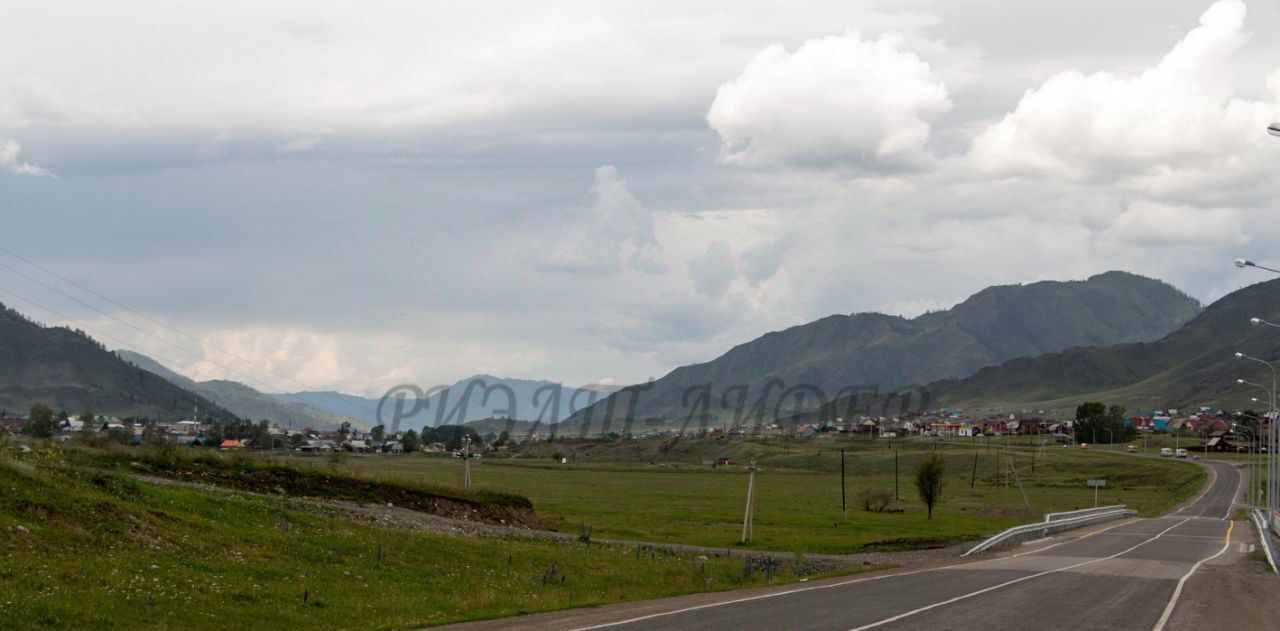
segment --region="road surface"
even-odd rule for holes
[[[1239,470],[1228,463],[1204,462],[1210,469],[1210,481],[1200,495],[1178,510],[1159,518],[1128,520],[1096,528],[1086,534],[1023,546],[1025,551],[993,558],[962,560],[946,567],[833,580],[754,593],[723,593],[492,621],[475,625],[479,628],[607,629],[611,630],[674,629],[715,631],[765,629],[793,629],[847,631],[865,629],[1053,630],[1058,629],[1173,629],[1169,622],[1186,599],[1222,597],[1214,594],[1194,594],[1185,588],[1190,577],[1205,563],[1221,559],[1250,526],[1230,521],[1242,482]]]

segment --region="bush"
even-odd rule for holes
[[[881,513],[885,511],[893,501],[892,494],[886,491],[873,489],[865,489],[860,492],[858,497],[863,506],[866,511]]]

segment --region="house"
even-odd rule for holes
[[[400,454],[405,452],[404,446],[402,442],[398,441],[392,441],[394,442],[387,443],[384,448],[386,453]]]
[[[178,421],[174,426],[175,433],[186,435],[195,435],[199,433],[200,423],[196,421]]]
[[[246,447],[245,441],[230,439],[226,439],[220,444],[219,448],[223,450],[242,449]]]
[[[817,432],[816,428],[810,424],[803,424],[796,428],[793,436],[807,438],[815,436]]]

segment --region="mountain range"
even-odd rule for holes
[[[74,416],[88,410],[101,414],[123,417],[143,417],[165,420],[190,418],[198,408],[200,416],[221,419],[235,418],[233,413],[200,394],[178,386],[157,375],[126,362],[83,332],[61,327],[47,327],[28,319],[16,311],[0,306],[0,412],[10,415],[24,414],[33,403],[43,403]]]
[[[613,406],[616,419],[635,397],[635,418],[670,422],[686,418],[701,392],[706,392],[707,412],[712,422],[733,415],[734,401],[745,392],[749,406],[762,402],[771,410],[782,393],[793,386],[814,387],[830,398],[848,388],[885,391],[952,378],[966,377],[986,367],[1020,357],[1031,357],[1072,348],[1153,341],[1175,331],[1200,312],[1199,302],[1164,282],[1114,270],[1079,281],[1048,281],[986,288],[949,310],[931,312],[912,319],[878,313],[835,315],[763,336],[738,346],[712,361],[678,368],[650,384],[628,388],[568,420],[573,425],[607,417],[606,408]],[[811,396],[809,405],[816,405],[819,399]]]
[[[224,380],[196,381],[172,370],[146,355],[126,350],[117,350],[116,354],[126,361],[162,377],[177,386],[196,393],[222,406],[238,417],[253,420],[269,419],[281,427],[306,428],[325,430],[337,429],[344,421],[358,428],[368,428],[367,424],[357,419],[303,403],[286,403],[239,382]]]
[[[614,419],[634,404],[635,417],[655,425],[679,422],[701,401],[713,421],[726,420],[739,400],[770,413],[780,409],[784,390],[809,385],[834,398],[851,386],[885,393],[909,387],[927,390],[932,406],[1042,409],[1064,414],[1080,401],[1099,400],[1136,409],[1206,405],[1248,407],[1261,390],[1242,388],[1234,379],[1242,377],[1269,385],[1267,367],[1232,356],[1238,350],[1268,361],[1280,360],[1280,328],[1250,325],[1250,317],[1280,322],[1280,280],[1256,284],[1230,294],[1202,309],[1195,300],[1163,282],[1123,272],[1108,272],[1080,281],[1051,281],[987,288],[952,308],[911,318],[872,313],[831,316],[745,342],[710,362],[678,368],[657,381],[612,392],[566,387],[547,381],[505,379],[483,374],[427,391],[421,404],[412,393],[402,407],[401,428],[480,422],[494,432],[506,426],[494,419],[567,423],[564,431],[581,430],[588,418],[603,419],[612,406]],[[197,405],[203,415],[269,420],[296,427],[333,428],[345,421],[359,427],[394,423],[395,397],[378,413],[381,400],[334,392],[263,393],[231,380],[194,381],[143,355],[122,351],[114,354],[80,331],[39,325],[9,308],[0,312],[0,410],[15,414],[40,401],[75,414],[84,409],[111,415],[185,419]]]
[[[480,374],[456,382],[450,386],[415,390],[397,388],[393,391],[405,394],[405,401],[400,410],[402,427],[417,429],[425,425],[458,424],[506,418],[555,424],[565,419],[574,411],[590,405],[610,394],[611,390],[566,387],[551,381],[503,378]],[[322,409],[349,414],[370,425],[381,423],[389,428],[395,423],[396,402],[393,394],[379,416],[380,400],[333,392],[299,392],[271,395],[284,402],[309,404]]]
[[[1280,361],[1280,329],[1263,324],[1250,324],[1251,317],[1280,323],[1280,279],[1244,287],[1214,302],[1178,330],[1150,343],[1130,343],[1092,348],[1075,348],[1034,357],[1021,358],[980,370],[965,379],[940,381],[928,386],[937,403],[959,407],[980,405],[1065,411],[1088,399],[1126,406],[1130,410],[1177,408],[1202,405],[1233,408],[1266,409],[1251,400],[1253,396],[1265,401],[1268,395],[1259,388],[1237,384],[1239,378],[1272,387],[1270,369],[1256,362],[1234,357],[1237,351],[1268,362]]]

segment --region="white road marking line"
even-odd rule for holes
[[[1243,481],[1243,475],[1238,468],[1232,466],[1231,469],[1237,475],[1238,481],[1234,492],[1228,505],[1227,512],[1222,519],[1226,520],[1230,519],[1232,513],[1235,507],[1236,500],[1240,497],[1240,491]]]
[[[1212,489],[1216,481],[1217,477],[1216,469],[1209,465],[1207,468],[1212,475],[1210,481],[1200,493],[1187,503],[1188,504],[1173,514],[1180,514],[1190,508]]]
[[[1034,554],[1135,522],[1128,521],[1076,538],[1069,539],[1043,548],[1019,554],[945,566],[855,579],[823,585],[819,585],[700,605],[650,614],[633,618],[576,628],[571,631],[589,631],[624,625],[689,612],[805,592],[845,586],[860,583],[982,564],[1009,558]],[[1100,558],[1022,578],[970,594],[974,595],[1047,574],[1063,571],[1120,556],[1162,536],[1169,531],[1193,519],[1188,517],[1147,540],[1110,557]],[[1208,485],[1185,507],[1170,516],[1183,512],[1201,499],[1216,482],[1217,472],[1209,466],[1213,477]],[[904,615],[855,629],[872,628],[910,614]],[[948,601],[917,610],[921,612],[952,601]]]
[[[1136,549],[1159,538],[1169,531],[1189,521],[1192,518],[1186,518],[1158,534],[1140,543],[1125,550],[1109,556],[1093,559],[1072,565],[1042,572],[1009,581],[906,612],[872,623],[853,628],[849,631],[861,631],[874,628],[943,606],[964,600],[989,592],[1039,577],[1070,570],[1102,561],[1113,559]]]
[[[1231,533],[1234,527],[1234,522],[1228,522],[1230,523],[1226,537],[1226,541],[1221,550],[1211,556],[1197,562],[1179,581],[1168,603],[1156,625],[1153,627],[1153,631],[1162,631],[1169,619],[1176,605],[1177,601],[1186,582],[1200,567],[1205,562],[1222,555],[1229,549]]]
[[[995,558],[934,568],[927,568],[905,572],[867,577],[823,585],[812,586],[742,598],[699,605],[670,611],[660,612],[623,620],[576,628],[571,631],[588,631],[618,626],[673,615],[705,609],[805,592],[839,587],[859,583],[936,571],[990,562]]]

